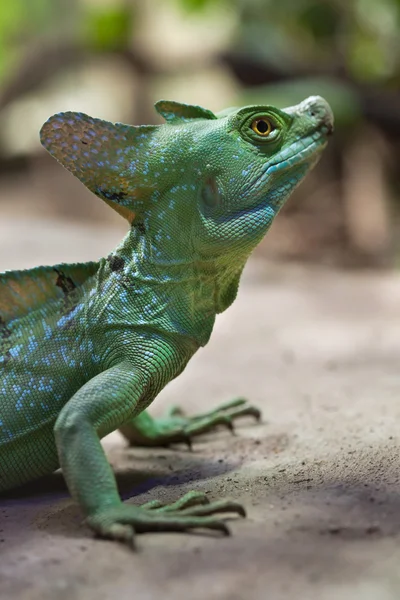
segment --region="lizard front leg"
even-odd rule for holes
[[[193,416],[186,415],[182,409],[176,406],[169,409],[164,417],[154,419],[146,410],[119,428],[124,437],[128,440],[131,446],[161,447],[177,443],[186,443],[190,448],[192,438],[214,430],[221,426],[233,431],[234,421],[241,417],[252,416],[258,421],[261,417],[261,411],[242,398],[238,398],[219,406],[211,411]]]
[[[134,414],[136,407],[146,390],[146,376],[129,362],[125,361],[101,373],[89,381],[73,396],[60,413],[55,426],[55,438],[61,466],[71,494],[83,509],[88,525],[100,536],[123,541],[132,542],[135,532],[158,531],[184,531],[195,528],[206,528],[228,533],[225,523],[210,515],[223,511],[229,511],[244,514],[243,508],[235,502],[218,502],[205,505],[204,497],[185,497],[183,501],[169,507],[151,506],[142,507],[123,503],[118,493],[115,478],[100,443],[100,438],[114,430]]]

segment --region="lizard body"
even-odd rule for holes
[[[131,227],[123,241],[108,257],[92,263],[43,267],[0,275],[0,492],[62,467],[71,494],[80,504],[91,527],[104,537],[131,541],[134,532],[205,527],[227,531],[224,523],[211,515],[226,510],[243,514],[243,509],[235,502],[206,503],[205,495],[192,493],[171,506],[135,506],[121,503],[111,469],[100,446],[100,438],[119,428],[132,444],[153,445],[184,441],[219,424],[230,426],[233,419],[244,414],[259,415],[256,409],[239,400],[208,414],[188,419],[177,411],[164,421],[153,420],[144,410],[170,380],[179,375],[198,348],[207,344],[217,315],[229,307],[236,297],[240,276],[248,257],[264,235],[289,195],[317,160],[333,127],[332,113],[323,98],[313,97],[284,111],[266,105],[227,110],[217,115],[198,107],[163,101],[155,106],[167,121],[165,125],[136,127],[109,123],[78,113],[61,113],[50,118],[41,130],[41,140],[47,150],[90,189],[129,221]]]

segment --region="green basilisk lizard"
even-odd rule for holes
[[[167,507],[156,501],[139,507],[122,501],[99,439],[119,428],[132,444],[159,445],[183,441],[246,414],[257,416],[259,411],[241,399],[191,419],[176,411],[164,420],[153,419],[145,410],[165,385],[181,373],[198,348],[208,343],[217,314],[228,308],[236,297],[240,276],[250,253],[264,236],[287,197],[317,161],[334,126],[330,107],[321,97],[310,97],[296,106],[281,110],[271,106],[249,106],[216,114],[203,108],[164,100],[155,105],[167,123],[155,126],[134,126],[114,124],[79,113],[60,113],[50,118],[41,129],[41,144],[68,170],[130,223],[129,232],[113,253],[97,262],[58,265],[0,274],[0,491],[6,490],[61,468],[70,492],[82,508],[89,526],[101,536],[131,542],[136,531],[183,531],[199,527],[227,532],[226,524],[214,514],[232,511],[244,515],[244,509],[235,501],[208,502],[204,494],[192,492]]]

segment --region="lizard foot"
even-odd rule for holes
[[[261,418],[261,411],[257,408],[249,403],[245,398],[237,398],[220,405],[211,411],[204,413],[188,417],[180,406],[172,406],[167,412],[166,418],[173,420],[184,420],[186,425],[194,425],[195,423],[202,422],[204,423],[208,421],[211,429],[215,427],[215,419],[231,423],[238,418],[246,416],[253,416],[258,422]],[[228,423],[228,428],[231,429]]]
[[[110,506],[96,512],[87,518],[87,523],[100,537],[124,542],[133,546],[135,533],[156,532],[185,532],[198,528],[217,531],[229,536],[229,529],[223,520],[217,519],[213,515],[219,513],[235,513],[244,517],[246,512],[243,507],[235,501],[225,500],[210,502],[203,493],[195,492],[190,492],[175,502],[167,505],[154,501],[138,506],[122,503],[116,506]]]
[[[234,432],[234,421],[239,418],[252,415],[258,422],[262,416],[260,410],[242,398],[238,398],[223,404],[211,411],[193,416],[187,416],[181,408],[176,406],[171,408],[163,418],[159,418],[146,422],[146,426],[138,429],[139,424],[137,420],[135,428],[128,424],[120,428],[121,433],[126,437],[132,446],[144,446],[163,447],[177,443],[184,443],[191,447],[191,441],[193,437],[212,431],[221,426]]]

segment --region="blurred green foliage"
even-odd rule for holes
[[[355,80],[396,85],[400,79],[400,0],[279,0],[172,0],[165,0],[191,13],[199,13],[217,5],[236,15],[237,25],[233,43],[236,50],[291,70],[310,64],[315,69],[342,70]],[[108,3],[84,2],[77,0],[13,0],[0,2],[0,81],[15,63],[24,47],[32,40],[48,32],[55,36],[64,30],[68,20],[80,39],[94,50],[119,50],[127,47],[134,31],[135,17],[138,1]]]
[[[262,59],[285,66],[307,64],[345,70],[353,79],[361,81],[399,81],[400,65],[400,0],[278,0],[196,0],[175,0],[187,11],[202,11],[215,4],[225,3],[227,9],[238,13],[238,24],[235,43],[235,48]]]
[[[92,3],[83,3],[78,0],[13,0],[0,2],[0,82],[5,78],[24,56],[25,51],[35,44],[48,40],[73,38],[91,50],[98,51],[112,51],[127,48],[132,35],[133,15],[133,7],[129,3],[123,4],[107,5]]]
[[[90,4],[84,12],[82,21],[83,29],[83,37],[86,44],[91,48],[98,51],[108,51],[121,50],[127,47],[131,38],[133,21],[133,12],[128,5],[96,7]]]
[[[0,3],[0,81],[6,76],[11,68],[15,65],[22,55],[27,43],[39,35],[43,33],[45,29],[49,27],[54,18],[55,3],[51,0],[13,0],[10,2],[5,1]]]

